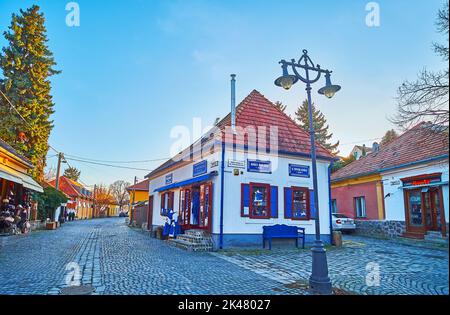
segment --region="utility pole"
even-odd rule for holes
[[[59,151],[58,155],[57,174],[56,172],[55,190],[59,190],[59,182],[60,172],[61,164],[64,158],[64,154],[60,152]]]
[[[135,199],[135,186],[133,190],[133,191],[131,207],[130,212],[130,225],[132,225],[133,217],[133,210]],[[134,179],[134,185],[138,184],[137,183],[137,176],[135,176]]]
[[[55,188],[58,192],[59,190],[59,180],[60,176],[61,164],[64,160],[64,155],[61,151],[60,153],[59,151],[58,156],[57,172],[56,175]],[[60,211],[58,220],[60,221],[58,222],[62,222],[64,215],[62,208],[60,206]],[[57,219],[53,216],[56,214],[54,214],[52,216],[54,221],[55,220]]]
[[[92,214],[93,212],[93,218],[95,218],[96,212],[96,186],[97,188],[96,184],[94,184],[93,197],[93,207],[92,212],[93,210]]]

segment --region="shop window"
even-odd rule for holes
[[[289,188],[285,188],[285,218],[296,220],[309,220],[315,217],[315,212],[311,214],[311,197],[312,191],[305,187],[291,187]]]
[[[332,199],[331,202],[331,211],[333,214],[337,214],[338,212],[337,205],[337,201],[336,199]]]
[[[357,218],[366,218],[366,206],[365,197],[358,197],[354,198],[355,209],[355,213]]]
[[[255,183],[248,184],[241,184],[241,217],[249,217],[255,219],[259,219],[278,218],[278,187],[267,184]]]
[[[167,216],[172,209],[173,211],[174,197],[174,192],[166,192],[161,194],[161,207],[160,214],[163,216]]]

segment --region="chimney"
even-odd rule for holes
[[[375,153],[379,151],[380,147],[378,143],[376,142],[374,142],[372,146],[372,152]]]
[[[231,74],[231,125],[233,133],[237,132],[236,131],[236,99],[235,92],[236,94],[235,87],[236,79],[235,81],[236,74]]]

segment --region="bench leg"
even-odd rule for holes
[[[269,250],[271,250],[272,246],[272,239],[269,239]]]
[[[305,247],[305,235],[303,235],[302,242],[302,249],[306,248]]]
[[[298,238],[296,238],[296,248],[298,248]]]
[[[263,237],[263,249],[265,249],[265,239]]]

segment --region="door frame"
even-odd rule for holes
[[[147,230],[152,230],[153,224],[152,226],[153,216],[153,207],[154,197],[155,196],[151,195],[149,197],[148,211],[147,218]]]

